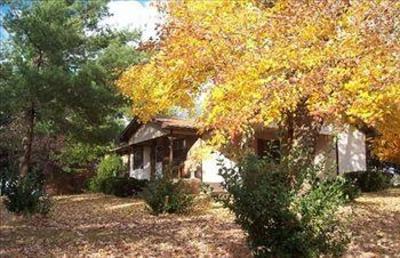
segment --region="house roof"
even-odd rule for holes
[[[192,129],[196,130],[200,128],[199,127],[193,120],[187,120],[175,118],[157,118],[153,121],[160,124],[162,128],[177,128]]]
[[[156,117],[158,118],[155,118],[151,121],[148,123],[154,123],[158,124],[164,129],[181,129],[198,130],[199,126],[192,120],[186,120],[178,118],[177,118]],[[120,142],[127,142],[131,136],[133,134],[134,134],[138,128],[144,124],[142,123],[136,119],[133,119],[127,126],[121,134],[120,137]]]

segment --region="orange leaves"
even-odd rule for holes
[[[277,0],[274,5],[261,5],[256,1],[239,1],[223,0],[207,1],[188,0],[167,2],[168,17],[163,38],[159,45],[159,50],[146,65],[131,68],[123,74],[118,84],[123,93],[132,98],[134,112],[141,120],[147,120],[158,113],[165,113],[176,107],[193,108],[198,97],[206,95],[201,118],[207,128],[218,129],[225,136],[220,139],[230,138],[230,131],[242,130],[260,123],[267,125],[280,120],[285,112],[292,110],[300,100],[307,99],[308,109],[326,121],[340,123],[351,120],[374,126],[379,123],[382,133],[400,129],[393,126],[400,120],[400,115],[387,115],[400,112],[398,104],[400,73],[400,32],[398,28],[400,21],[400,6],[392,4],[392,0],[384,0],[377,2],[365,0],[349,2],[336,0],[320,1]]]

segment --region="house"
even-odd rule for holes
[[[136,120],[132,120],[122,133],[120,137],[120,146],[114,151],[122,155],[129,169],[129,175],[138,179],[150,179],[160,176],[169,171],[177,178],[197,178],[206,184],[216,185],[222,182],[222,177],[218,175],[218,169],[221,161],[227,166],[233,166],[234,162],[230,160],[217,150],[212,151],[198,161],[192,161],[191,154],[204,143],[204,137],[198,134],[198,127],[193,121],[174,118],[157,118],[145,124],[141,124]],[[347,129],[335,134],[331,128],[326,127],[321,130],[317,143],[315,162],[324,161],[330,168],[334,167],[334,173],[340,173],[366,170],[366,137],[364,133],[356,129]],[[275,146],[280,142],[276,140],[278,132],[277,128],[261,128],[256,131],[252,145],[255,153],[260,154],[266,151],[273,152]]]

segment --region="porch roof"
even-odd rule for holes
[[[136,143],[128,143],[122,144],[117,147],[112,149],[111,152],[115,152],[121,154],[129,153],[133,148],[133,147],[138,146],[143,146],[148,145],[154,140],[161,137],[165,137],[167,135],[165,135],[155,138],[149,139],[145,141]]]
[[[163,129],[183,129],[187,130],[196,131],[200,128],[198,124],[194,123],[196,122],[192,120],[186,120],[177,118],[157,117],[152,120],[147,124],[155,123],[153,124],[157,124]],[[138,119],[133,119],[127,126],[121,134],[120,137],[120,142],[127,142],[132,135],[144,124],[137,120]]]
[[[190,135],[196,135],[199,127],[193,120],[186,120],[175,118],[166,118],[158,117],[149,122],[145,124],[138,122],[136,119],[132,120],[122,133],[120,137],[120,146],[117,147],[111,150],[111,152],[116,152],[122,154],[130,152],[134,146],[150,144],[154,140],[158,138],[165,137],[184,137]],[[138,136],[136,134],[140,135],[136,141],[131,139],[135,134],[135,138]],[[151,131],[147,130],[150,128]]]

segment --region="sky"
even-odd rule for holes
[[[143,32],[142,37],[143,40],[147,40],[152,37],[154,38],[156,35],[156,25],[162,22],[162,19],[156,8],[152,5],[152,1],[148,0],[128,0],[122,1],[113,1],[108,4],[109,10],[113,15],[113,16],[107,18],[104,22],[109,25],[115,28],[139,29]]]
[[[3,20],[3,16],[4,16],[8,9],[8,7],[6,6],[0,6],[0,41],[5,38],[7,38],[7,33],[1,25],[3,21],[1,20]]]
[[[108,4],[109,10],[112,16],[107,18],[102,22],[114,28],[129,29],[138,29],[143,32],[142,36],[142,40],[147,40],[152,37],[154,38],[156,35],[156,25],[162,22],[162,19],[157,10],[152,4],[152,0],[118,0],[116,1],[112,1]],[[7,34],[1,25],[1,20],[3,16],[7,11],[7,7],[3,5],[0,9],[0,40],[7,38]]]

